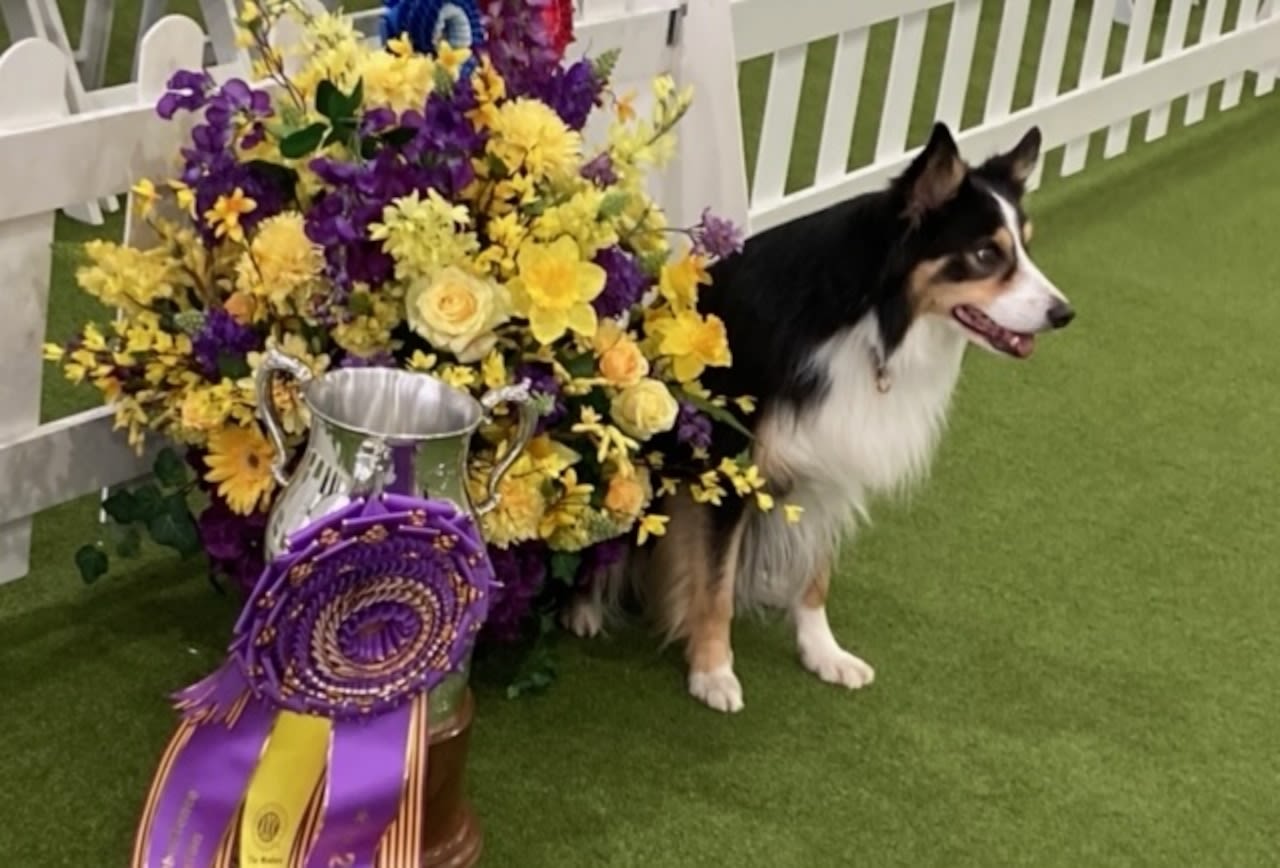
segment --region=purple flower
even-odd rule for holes
[[[197,526],[202,544],[208,556],[211,567],[218,573],[225,575],[245,591],[251,590],[264,568],[264,546],[267,515],[259,511],[244,517],[235,513],[214,493],[208,506],[197,519]]]
[[[593,262],[606,270],[606,282],[603,290],[592,303],[598,315],[604,317],[613,317],[623,313],[639,302],[644,293],[652,284],[652,279],[640,266],[634,257],[617,245],[598,252]]]
[[[180,70],[172,75],[166,85],[167,91],[159,100],[156,107],[157,115],[166,120],[172,119],[179,111],[196,111],[205,106],[208,99],[208,92],[215,82],[204,71]]]
[[[605,151],[584,164],[580,172],[582,177],[601,187],[608,187],[617,183],[618,179],[610,154]]]
[[[242,358],[249,352],[260,350],[263,346],[263,338],[252,329],[239,323],[223,308],[214,308],[206,311],[203,325],[192,340],[193,356],[200,371],[208,379],[215,382],[221,379],[220,363],[227,359],[233,360]]]
[[[484,0],[482,10],[487,37],[486,45],[491,61],[505,81],[510,96],[533,96],[539,84],[546,81],[559,66],[562,55],[556,44],[557,35],[548,31],[545,11],[558,0]]]
[[[580,584],[589,585],[600,578],[603,573],[618,564],[625,558],[630,544],[626,536],[620,536],[596,544],[586,549],[583,553],[578,576]]]
[[[540,98],[555,110],[561,118],[571,129],[580,130],[584,127],[592,110],[601,103],[604,83],[598,79],[591,63],[586,60],[580,60],[566,68],[554,67],[543,80],[535,85],[533,95]]]
[[[708,417],[689,402],[680,402],[676,425],[677,439],[683,444],[695,449],[707,449],[711,446],[712,432],[712,422]]]
[[[483,631],[484,636],[499,642],[513,642],[521,638],[522,628],[533,609],[533,605],[546,579],[548,551],[543,543],[528,542],[506,549],[489,547],[489,555],[497,581],[502,585],[495,590],[491,600],[489,612]]]
[[[707,207],[702,214],[701,221],[692,231],[695,250],[719,259],[724,259],[742,250],[744,241],[742,230],[726,219],[715,216]]]
[[[549,364],[538,362],[529,362],[518,366],[515,373],[516,381],[527,380],[532,393],[550,398],[552,402],[552,411],[538,419],[537,433],[542,433],[563,421],[567,414],[567,407],[562,394],[560,385],[556,379],[552,368]]]
[[[270,95],[265,91],[251,89],[245,82],[236,77],[227,81],[211,98],[205,113],[205,120],[214,127],[229,129],[238,121],[250,123],[272,116],[274,112],[271,103]]]

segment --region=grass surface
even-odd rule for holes
[[[886,507],[845,557],[830,614],[837,634],[878,667],[876,686],[854,695],[821,684],[801,670],[780,624],[741,623],[734,638],[748,708],[736,718],[720,717],[686,699],[677,654],[659,654],[643,630],[561,647],[562,681],[547,695],[510,703],[491,675],[476,678],[480,706],[471,764],[471,790],[487,832],[487,865],[520,868],[563,866],[1225,866],[1275,865],[1280,657],[1280,539],[1275,532],[1280,419],[1280,298],[1274,215],[1280,211],[1279,118],[1274,101],[1254,103],[1041,191],[1032,198],[1038,263],[1073,297],[1081,318],[1023,365],[979,354],[970,359],[934,476],[908,507]],[[86,590],[74,575],[69,554],[90,530],[94,503],[84,500],[45,513],[37,523],[33,575],[0,591],[0,847],[13,865],[94,868],[123,864],[142,795],[174,720],[163,697],[216,666],[234,614],[230,601],[212,594],[199,569],[159,557]],[[50,329],[62,335],[84,309],[58,273]],[[85,399],[49,378],[45,414],[55,417]],[[802,129],[796,154],[814,147]]]

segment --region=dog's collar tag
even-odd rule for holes
[[[873,348],[872,353],[872,364],[875,376],[875,380],[877,391],[881,394],[886,394],[891,390],[892,384],[887,365],[879,348]]]

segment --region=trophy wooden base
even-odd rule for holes
[[[480,827],[465,793],[465,773],[469,749],[469,739],[474,709],[473,695],[468,689],[456,715],[441,728],[431,733],[428,758],[423,868],[470,868],[478,863],[482,850],[483,839]]]

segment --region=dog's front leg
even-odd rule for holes
[[[691,695],[718,711],[737,712],[743,708],[743,693],[741,685],[733,669],[733,655],[730,638],[734,607],[734,592],[742,528],[740,523],[731,533],[725,546],[708,545],[709,550],[697,553],[696,562],[709,568],[694,578],[687,621],[686,657],[689,665],[688,688]]]
[[[830,628],[825,607],[830,585],[830,567],[824,564],[810,581],[792,608],[798,649],[803,665],[825,682],[855,689],[870,685],[874,679],[874,669],[863,660],[841,648]]]

